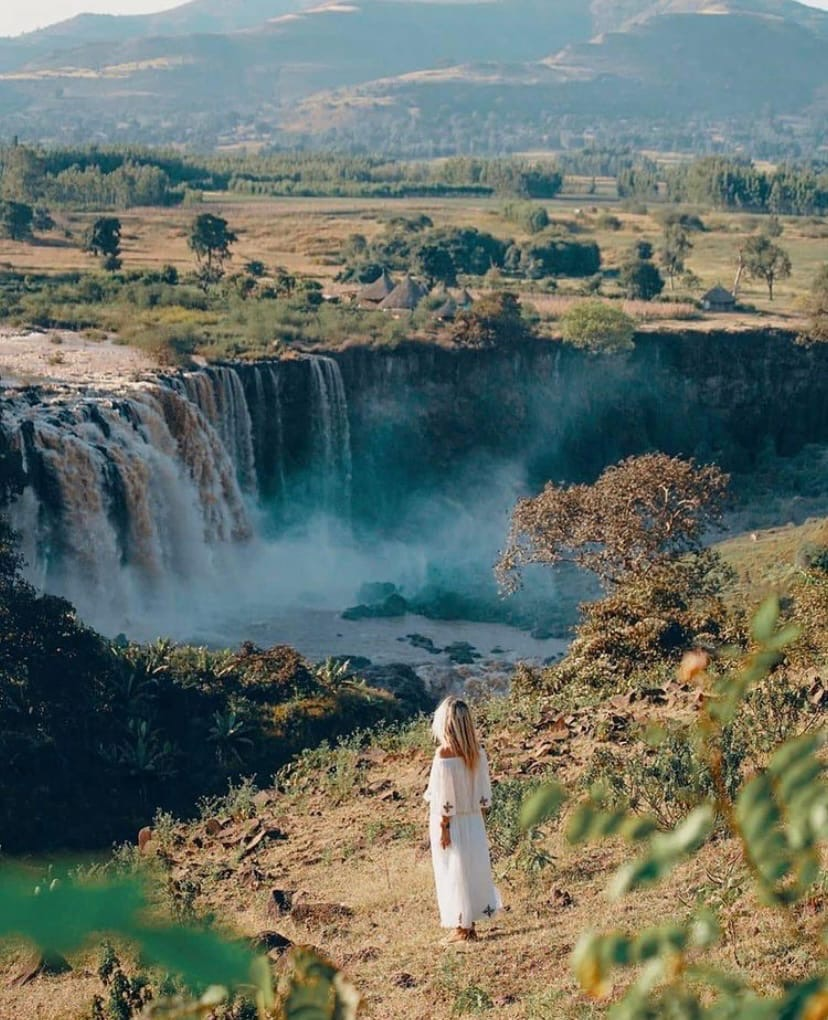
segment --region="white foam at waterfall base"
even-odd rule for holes
[[[161,636],[215,646],[235,645],[242,641],[291,644],[313,659],[335,654],[366,656],[376,662],[400,661],[433,665],[439,661],[404,640],[413,631],[431,637],[439,647],[455,639],[504,648],[504,655],[540,658],[555,653],[551,644],[490,624],[438,623],[416,618],[345,621],[340,617],[365,581],[391,581],[410,596],[425,587],[435,562],[459,576],[481,556],[494,558],[505,523],[505,511],[520,487],[520,478],[480,471],[486,492],[460,504],[430,498],[408,508],[408,540],[355,539],[349,526],[351,454],[347,400],[341,372],[334,359],[308,356],[309,396],[306,430],[315,468],[310,503],[296,507],[292,529],[268,540],[268,516],[250,489],[256,466],[256,426],[269,419],[276,445],[274,468],[281,500],[285,493],[281,376],[278,364],[256,365],[251,383],[253,398],[267,393],[269,407],[249,409],[241,376],[225,365],[123,388],[120,394],[66,393],[35,404],[22,399],[14,410],[12,440],[24,453],[32,482],[14,508],[14,523],[22,533],[30,577],[40,588],[70,598],[84,620],[106,635],[149,641]]]

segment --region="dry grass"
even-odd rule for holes
[[[207,194],[203,205],[186,208],[129,210],[121,214],[125,268],[148,267],[171,263],[182,269],[192,267],[192,258],[186,242],[191,221],[202,210],[224,215],[239,237],[232,266],[241,266],[247,259],[259,259],[270,265],[284,265],[293,271],[330,280],[339,269],[334,262],[344,240],[354,232],[372,239],[392,216],[427,213],[438,226],[475,227],[524,242],[530,239],[504,217],[501,199],[345,199],[263,198],[241,195]],[[576,238],[594,238],[601,246],[605,268],[618,268],[633,242],[647,239],[657,247],[663,230],[656,216],[664,207],[651,206],[648,214],[636,215],[612,204],[582,205],[564,197],[546,204],[554,223],[574,232]],[[776,300],[770,303],[764,283],[745,280],[740,300],[775,318],[797,316],[816,270],[825,260],[828,223],[812,218],[785,218],[781,243],[790,253],[793,264],[792,279],[778,283]],[[691,235],[694,246],[686,261],[701,282],[697,291],[664,292],[688,302],[672,306],[673,318],[684,318],[691,301],[715,283],[732,286],[737,246],[761,220],[739,214],[702,213],[709,230]],[[59,229],[36,245],[0,240],[0,264],[28,271],[56,271],[87,268],[93,263],[79,248],[84,229],[95,216],[91,213],[64,213],[57,216]],[[610,211],[622,222],[620,230],[602,229],[600,215]],[[667,317],[658,304],[634,311],[641,318]],[[547,298],[526,294],[537,306]]]
[[[313,945],[344,967],[364,995],[367,1020],[446,1020],[455,1015],[462,990],[475,985],[494,1003],[490,1016],[518,1020],[581,1020],[605,1015],[605,1004],[591,1003],[578,989],[569,968],[569,955],[580,933],[588,928],[633,930],[687,914],[698,898],[712,895],[734,867],[738,849],[727,841],[709,845],[700,856],[677,870],[667,884],[616,904],[604,892],[613,870],[629,857],[629,849],[618,843],[573,849],[565,843],[558,828],[551,829],[544,844],[555,862],[536,878],[499,861],[496,871],[507,908],[484,932],[480,943],[444,949],[440,947],[422,793],[427,781],[429,753],[413,747],[394,751],[369,750],[362,758],[354,785],[332,797],[319,777],[309,775],[306,789],[290,795],[272,792],[259,807],[260,817],[285,831],[287,840],[263,845],[254,856],[240,861],[237,849],[221,845],[248,823],[229,823],[220,836],[209,836],[203,825],[179,828],[170,843],[175,875],[201,882],[203,893],[196,906],[212,910],[235,931],[249,935],[274,928],[295,942]],[[778,990],[784,981],[804,975],[810,963],[792,944],[782,918],[760,909],[750,895],[743,895],[729,911],[730,936],[713,962],[737,969],[764,991]],[[508,721],[487,739],[496,779],[513,778],[547,765],[572,786],[598,746],[592,738],[574,738],[538,753],[539,734]],[[74,975],[38,980],[26,989],[10,989],[6,980],[18,963],[10,956],[0,963],[0,1018],[81,1020],[96,985],[85,973],[90,957],[78,960]],[[345,903],[354,914],[305,924],[288,915],[274,920],[265,910],[271,889],[289,890],[306,903]],[[553,891],[569,893],[571,906],[557,906]]]
[[[716,548],[737,573],[737,593],[756,602],[774,592],[784,591],[791,581],[800,576],[802,572],[798,563],[803,550],[809,547],[828,547],[828,519],[812,519],[797,527],[791,524],[786,526],[757,531],[735,537],[719,544]]]

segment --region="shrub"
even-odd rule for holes
[[[562,338],[573,346],[595,353],[617,353],[632,350],[635,327],[634,321],[620,309],[606,302],[595,300],[590,300],[577,303],[560,318]]]
[[[740,639],[738,620],[724,602],[721,594],[732,578],[732,572],[715,552],[707,550],[703,553],[658,563],[646,571],[630,576],[605,597],[581,607],[581,619],[566,659],[551,670],[550,680],[557,686],[572,683],[608,690],[624,689],[655,666],[670,661],[676,662],[692,647]]]
[[[719,832],[732,838],[736,881],[751,886],[751,926],[762,927],[764,910],[771,910],[783,923],[768,922],[766,931],[782,933],[779,951],[789,955],[794,945],[808,961],[807,971],[775,991],[753,989],[739,972],[724,970],[719,962],[727,957],[718,944],[732,929],[718,919],[714,903],[692,906],[688,917],[665,921],[636,932],[583,933],[573,952],[573,969],[584,991],[595,999],[612,995],[616,970],[631,974],[624,995],[615,994],[610,1015],[620,1020],[638,1020],[643,1017],[710,1018],[718,1017],[807,1018],[825,1016],[827,978],[821,925],[802,924],[802,909],[823,882],[822,859],[828,832],[828,788],[820,737],[811,733],[776,746],[762,768],[738,781],[725,768],[728,734],[749,693],[769,675],[799,633],[796,626],[779,627],[779,601],[771,598],[759,609],[751,627],[754,649],[738,668],[713,677],[696,663],[688,674],[705,695],[694,739],[709,779],[688,806],[691,810],[668,832],[655,832],[652,820],[621,810],[611,810],[590,796],[574,808],[567,823],[567,837],[574,845],[608,837],[622,837],[639,848],[612,878],[608,894],[617,900],[662,881],[681,863],[694,855]],[[559,787],[547,787],[524,805],[524,823],[529,827],[556,814],[566,796]],[[706,951],[716,951],[717,967],[703,958]]]

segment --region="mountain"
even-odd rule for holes
[[[347,0],[312,6],[310,0],[194,0],[161,14],[124,17],[81,16],[18,39],[0,40],[0,107],[6,131],[49,140],[106,140],[211,143],[256,139],[339,144],[420,152],[509,148],[561,143],[562,132],[618,133],[620,117],[639,135],[653,117],[671,125],[734,122],[736,134],[784,117],[804,117],[816,137],[828,99],[828,13],[788,0],[428,0]]]

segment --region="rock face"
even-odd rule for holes
[[[560,343],[533,342],[509,350],[456,351],[410,343],[391,351],[350,349],[337,355],[348,395],[354,470],[354,509],[357,520],[396,520],[412,495],[450,486],[453,495],[471,490],[499,466],[512,465],[536,485],[552,479],[589,480],[621,458],[652,449],[716,460],[728,469],[749,470],[760,452],[770,447],[783,456],[794,453],[807,443],[828,441],[828,402],[824,399],[828,348],[797,346],[794,334],[777,331],[710,333],[690,330],[680,333],[638,335],[634,353],[627,357],[592,357]]]
[[[379,585],[364,592],[355,616],[426,612],[438,618],[499,619],[490,567],[502,540],[506,514],[517,493],[548,481],[589,481],[611,462],[654,448],[746,471],[768,449],[784,455],[828,439],[828,348],[798,346],[791,334],[768,331],[735,334],[690,332],[640,335],[630,357],[592,357],[558,343],[538,341],[495,350],[457,351],[411,343],[392,350],[350,349],[325,357],[307,355],[280,361],[219,365],[122,386],[117,392],[9,390],[0,421],[4,445],[19,456],[28,485],[14,512],[34,579],[51,591],[69,596],[92,622],[115,634],[155,603],[174,577],[221,588],[239,547],[292,532],[321,514],[369,550],[378,542],[416,543],[421,592]],[[459,591],[453,580],[476,575],[474,590]],[[96,618],[95,607],[108,610],[112,619]]]

